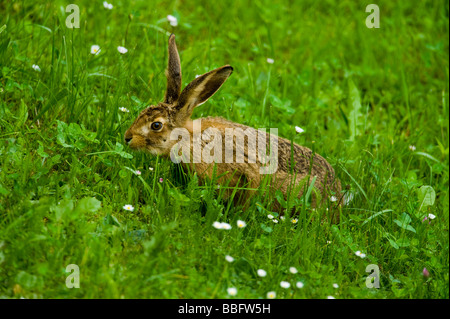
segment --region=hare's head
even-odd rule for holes
[[[192,123],[190,118],[194,108],[204,103],[217,91],[230,75],[234,69],[228,65],[216,69],[197,77],[181,91],[181,69],[180,60],[175,41],[175,36],[172,34],[169,38],[169,50],[168,67],[166,71],[167,83],[167,89],[165,94],[164,101],[156,105],[152,105],[144,109],[126,132],[124,137],[127,144],[133,149],[146,150],[155,155],[165,155],[169,154],[171,146],[177,142],[170,140],[170,135],[173,130],[177,128],[185,128],[189,129]]]

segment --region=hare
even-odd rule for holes
[[[230,197],[235,189],[239,190],[245,207],[254,193],[260,190],[272,193],[279,189],[287,197],[290,192],[295,192],[295,196],[301,197],[314,181],[315,190],[311,194],[312,206],[318,206],[317,198],[321,198],[321,202],[327,201],[335,207],[340,206],[342,199],[340,182],[336,178],[334,169],[323,157],[307,148],[296,144],[286,139],[241,124],[235,123],[220,117],[209,117],[192,120],[191,118],[194,108],[206,102],[222,85],[233,72],[233,68],[228,64],[197,77],[182,90],[181,69],[180,60],[175,41],[175,34],[169,36],[168,47],[167,88],[163,102],[144,109],[126,132],[124,138],[129,147],[136,150],[142,150],[168,158],[178,159],[183,167],[196,173],[201,181],[215,176],[220,185],[226,186],[225,197]],[[267,151],[254,143],[257,138],[274,148],[277,154],[272,160],[272,172],[264,172],[263,168],[267,168]],[[186,134],[186,140],[173,132],[177,130]],[[335,223],[340,219],[337,212],[332,218]],[[213,145],[214,149],[214,161],[209,156]],[[278,204],[274,204],[273,209],[281,210]]]

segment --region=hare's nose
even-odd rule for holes
[[[129,131],[131,130],[127,130],[124,135],[124,140],[126,144],[130,144],[132,140],[133,136],[132,132]]]

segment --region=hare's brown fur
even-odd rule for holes
[[[190,118],[194,108],[203,103],[216,92],[232,72],[232,68],[227,65],[207,73],[195,79],[181,92],[181,69],[179,57],[175,43],[174,34],[169,39],[169,61],[166,73],[167,79],[167,89],[164,101],[155,106],[150,106],[143,110],[125,134],[125,139],[131,148],[146,150],[153,154],[169,157],[172,147],[177,143],[190,151],[190,161],[181,164],[186,168],[197,173],[201,180],[207,178],[218,176],[218,184],[227,185],[226,196],[230,196],[235,186],[244,187],[245,191],[241,192],[244,199],[248,200],[258,189],[263,182],[266,175],[260,173],[260,168],[268,163],[262,162],[259,156],[252,156],[256,151],[249,146],[248,140],[256,136],[258,131],[247,126],[230,121],[220,117],[209,117],[198,119],[194,121]],[[271,141],[271,136],[268,132],[265,136],[267,145],[275,142],[278,152],[276,172],[271,175],[266,192],[273,192],[278,189],[282,191],[285,195],[293,191],[301,197],[315,177],[314,186],[323,202],[332,195],[338,200],[335,204],[339,205],[342,200],[340,183],[336,176],[333,168],[323,157],[307,148],[296,144],[286,139],[279,137]],[[193,164],[193,145],[195,137],[194,130],[200,123],[203,136],[200,142],[202,149],[215,139],[211,135],[211,140],[204,138],[210,130],[215,130],[221,137],[222,159],[217,163],[207,163],[203,161]],[[184,141],[170,139],[170,133],[177,128],[184,128],[190,133],[189,145],[183,145]],[[231,143],[233,148],[234,156],[243,155],[244,162],[233,161],[228,164],[225,157],[226,143]],[[225,129],[234,129],[233,141],[226,140]],[[312,205],[317,206],[317,197],[313,192]],[[237,139],[244,140],[248,143],[237,143]],[[156,126],[158,130],[153,127],[154,122],[160,122]],[[334,216],[334,221],[338,221],[338,216]]]

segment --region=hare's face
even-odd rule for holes
[[[138,150],[144,150],[156,155],[163,155],[169,150],[172,142],[170,140],[170,133],[175,127],[170,110],[170,106],[164,103],[161,103],[155,106],[150,106],[143,110],[131,126],[126,132],[124,138],[130,148]]]
[[[194,108],[206,102],[223,84],[233,71],[232,67],[228,65],[215,69],[196,78],[191,82],[181,91],[181,69],[180,60],[175,42],[175,36],[172,34],[169,38],[169,57],[168,66],[166,71],[167,83],[167,88],[164,101],[155,106],[150,106],[142,111],[138,117],[126,132],[124,137],[125,141],[131,148],[139,150],[145,150],[155,155],[169,155],[171,148],[177,141],[171,140],[170,136],[173,130],[177,128],[183,128],[191,132],[191,128],[192,122],[190,118]]]

